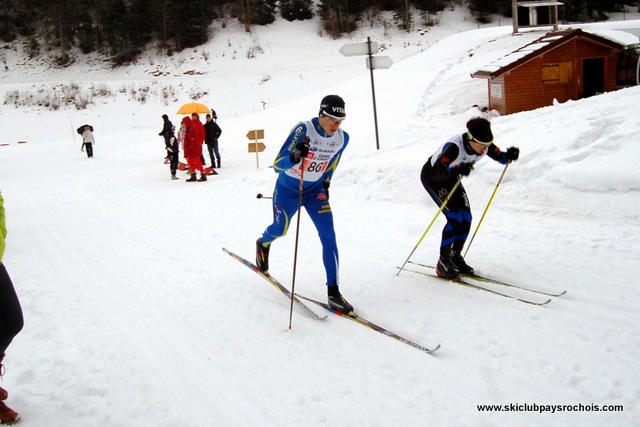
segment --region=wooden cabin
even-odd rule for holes
[[[504,115],[552,105],[555,100],[562,102],[584,98],[601,93],[618,89],[616,72],[620,54],[627,47],[625,43],[577,29],[550,32],[506,56],[500,60],[471,74],[472,78],[480,78],[488,80],[489,110],[495,110]]]

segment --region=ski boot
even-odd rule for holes
[[[191,177],[184,182],[195,182],[197,181],[196,174],[197,173],[191,173],[190,176]]]
[[[202,182],[208,181],[207,180],[206,173],[202,171],[200,179],[197,181]]]
[[[474,275],[475,273],[473,267],[469,266],[465,261],[463,257],[459,251],[452,250],[450,260],[454,267],[458,270],[460,274],[467,275]]]
[[[460,273],[452,262],[450,257],[445,256],[441,255],[437,263],[436,268],[436,273],[438,277],[450,280],[460,280]]]
[[[269,246],[265,246],[261,244],[261,239],[256,240],[256,265],[258,269],[262,272],[266,274],[268,270]]]
[[[330,285],[327,287],[328,291],[328,303],[330,307],[343,314],[350,316],[355,317],[353,306],[342,296],[339,290],[337,285]]]

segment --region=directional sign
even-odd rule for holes
[[[371,37],[367,37],[367,42],[359,43],[352,43],[343,45],[338,51],[345,56],[356,56],[367,55],[366,62],[366,66],[370,71],[372,94],[374,117],[377,150],[379,148],[379,142],[376,105],[375,96],[375,88],[373,74],[374,76],[373,70],[390,68],[393,62],[390,58],[375,56],[379,49],[377,42],[371,41]]]
[[[264,130],[262,129],[258,129],[260,130],[252,130],[247,133],[246,137],[251,140],[263,139],[264,137]]]
[[[373,68],[374,69],[387,69],[391,67],[394,61],[390,58],[385,56],[373,56],[371,57]],[[370,68],[369,58],[366,58],[366,64],[367,68]]]
[[[264,143],[257,141],[264,138],[264,129],[256,129],[248,132],[246,137],[254,142],[248,144],[248,152],[251,153],[256,152],[256,166],[259,170],[259,158],[258,153],[263,152],[266,147]]]
[[[343,45],[338,51],[345,56],[356,56],[367,55],[371,52],[373,54],[377,53],[379,49],[377,42],[364,42],[360,43],[351,43]],[[369,51],[369,43],[371,49]]]
[[[256,143],[248,143],[248,151],[249,153],[258,152],[262,152],[264,151],[266,147],[264,143],[260,142]]]

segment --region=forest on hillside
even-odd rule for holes
[[[335,39],[365,25],[386,25],[409,31],[418,26],[438,25],[438,12],[448,8],[467,7],[478,22],[490,22],[493,15],[512,16],[512,0],[230,0],[49,0],[0,0],[0,39],[6,43],[19,40],[30,57],[53,52],[60,66],[71,64],[71,53],[75,48],[84,54],[97,52],[109,58],[114,65],[127,64],[151,46],[168,55],[206,43],[211,36],[210,25],[217,22],[224,28],[230,20],[239,20],[248,33],[254,25],[267,25],[275,21],[278,15],[289,21],[310,19],[317,15],[321,23],[321,30]],[[559,9],[560,20],[566,22],[602,21],[607,19],[607,13],[633,9],[640,11],[640,0],[563,0],[564,5]],[[381,12],[390,12],[391,19],[381,19]]]

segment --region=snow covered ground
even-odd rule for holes
[[[99,98],[87,110],[1,107],[0,188],[4,197],[9,235],[4,259],[21,299],[27,325],[8,350],[3,386],[11,392],[8,404],[22,414],[24,426],[567,426],[637,426],[640,396],[640,306],[637,283],[640,254],[639,87],[492,120],[497,145],[521,148],[521,159],[510,166],[466,259],[480,272],[542,290],[568,292],[542,308],[407,272],[395,275],[437,211],[418,181],[421,164],[450,136],[463,131],[466,120],[482,113],[473,105],[486,105],[486,81],[472,79],[469,74],[545,33],[544,29],[512,36],[510,24],[479,26],[458,12],[446,12],[439,27],[409,34],[370,29],[341,41],[319,36],[315,23],[281,23],[249,33],[218,30],[210,45],[160,61],[149,56],[132,68],[110,70],[96,61],[63,71],[30,64],[5,49],[0,91],[41,90],[63,83],[112,88],[113,97]],[[294,308],[292,330],[288,330],[289,302],[260,278],[222,252],[222,246],[252,259],[256,239],[272,219],[269,201],[256,199],[256,193],[270,194],[276,175],[268,167],[292,125],[316,115],[321,97],[334,92],[345,98],[348,118],[343,127],[352,137],[330,189],[341,256],[341,289],[360,315],[426,346],[443,345],[437,353],[429,355],[333,315],[319,323]],[[204,90],[201,101],[216,109],[221,127],[222,170],[205,184],[170,180],[159,133],[164,112],[177,124],[177,107]],[[296,292],[325,299],[324,277],[316,231],[305,213],[301,220]],[[369,74],[362,57],[346,58],[337,52],[344,43],[365,41],[368,35],[383,44],[394,66],[374,72],[381,148],[376,150]],[[477,223],[504,167],[486,158],[465,181]],[[291,283],[295,228],[271,248],[271,273],[287,285]],[[427,263],[436,262],[442,221],[440,217],[411,259]],[[73,130],[84,122],[93,124],[96,138],[95,159],[87,159]],[[264,128],[266,149],[258,158],[247,152],[247,131]],[[152,88],[145,103],[133,100],[126,88]],[[628,20],[597,25],[603,29],[640,28]],[[511,411],[481,411],[477,405],[503,405]],[[162,87],[176,94],[163,99]],[[620,404],[624,411],[604,411]]]

